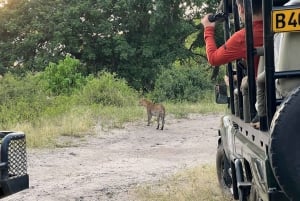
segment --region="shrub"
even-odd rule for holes
[[[29,74],[28,73],[25,77],[19,78],[8,73],[0,80],[0,114],[1,112],[0,121],[2,129],[8,125],[23,121],[32,121],[36,119],[44,109],[45,105],[48,105],[48,101],[47,97],[39,87],[39,81],[36,76]]]
[[[208,72],[206,71],[207,67],[206,65],[196,66],[196,65],[188,67],[187,66],[175,65],[170,69],[164,70],[155,82],[155,86],[153,91],[151,94],[152,98],[158,102],[167,100],[180,101],[190,101],[195,102],[204,97],[204,92],[207,90],[212,88],[212,84],[209,78]]]
[[[55,95],[62,95],[60,94],[70,95],[74,90],[75,89],[80,87],[85,84],[86,81],[84,77],[79,71],[81,66],[79,60],[71,58],[70,56],[66,56],[66,58],[58,63],[59,64],[51,63],[50,63],[43,73],[43,78],[45,82],[44,88],[48,91],[49,91]]]
[[[133,104],[136,100],[138,96],[136,91],[128,86],[127,82],[123,79],[117,78],[116,74],[112,74],[107,72],[103,72],[98,75],[100,76],[89,80],[82,90],[79,91],[78,97],[79,101],[87,105],[98,104],[116,106],[120,107],[123,106],[128,106]]]

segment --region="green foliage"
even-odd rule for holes
[[[69,55],[63,61],[59,61],[59,63],[58,64],[50,63],[43,73],[42,76],[45,82],[45,86],[46,91],[49,91],[55,95],[66,94],[66,95],[70,95],[73,90],[79,88],[83,85],[85,84],[86,80],[79,70],[80,68],[80,61],[76,59],[72,59]]]
[[[30,121],[34,121],[44,109],[44,106],[49,104],[47,97],[39,87],[40,86],[39,81],[35,76],[29,74],[22,78],[18,78],[9,73],[0,79],[0,123],[2,128],[6,128],[11,124],[15,124],[19,122]]]
[[[71,96],[67,96],[61,95],[59,96],[54,96],[48,97],[47,95],[47,101],[48,99],[47,105],[44,105],[43,109],[39,115],[41,117],[54,118],[71,110],[72,110],[72,108],[76,107],[76,99]]]
[[[214,92],[211,90],[207,90],[202,94],[203,98],[197,102],[194,103],[186,101],[177,102],[164,102],[164,104],[167,109],[168,113],[174,114],[173,115],[177,118],[187,118],[189,114],[193,114],[194,113],[198,114],[217,113],[226,113],[227,108],[220,104],[216,104],[215,101]]]
[[[9,0],[0,10],[0,74],[4,75],[0,82],[0,123],[2,128],[10,128],[10,126],[29,121],[34,126],[38,126],[49,119],[68,120],[64,115],[72,113],[72,118],[82,114],[74,111],[74,107],[85,105],[84,107],[106,108],[117,107],[114,114],[119,118],[118,114],[119,108],[125,106],[129,110],[136,104],[138,93],[133,89],[138,89],[144,92],[152,91],[155,85],[152,95],[158,102],[169,99],[175,101],[196,101],[204,96],[202,92],[211,87],[205,65],[198,66],[191,64],[172,66],[177,61],[182,62],[195,59],[200,63],[206,63],[206,57],[203,47],[203,29],[197,20],[193,20],[194,16],[202,16],[207,12],[214,12],[217,5],[218,0],[172,0],[168,1],[162,0],[122,0],[118,1],[106,0],[79,0],[75,1],[53,0],[49,1],[39,0]],[[186,10],[196,6],[202,9],[187,14]],[[216,32],[217,41],[223,36],[217,27]],[[89,118],[93,118],[95,113],[87,109]],[[94,74],[86,79],[83,75]],[[100,115],[108,114],[96,113]],[[53,132],[50,127],[49,132]]]
[[[135,90],[129,87],[124,79],[118,79],[115,74],[104,72],[98,77],[90,77],[84,80],[88,83],[82,87],[77,87],[76,90],[69,90],[70,94],[66,95],[62,94],[53,96],[48,94],[44,89],[44,80],[42,80],[44,74],[42,73],[35,75],[28,74],[28,75],[21,78],[15,76],[9,73],[0,79],[0,122],[2,129],[9,129],[10,126],[25,122],[30,122],[37,125],[41,118],[54,118],[71,111],[75,106],[83,104],[87,106],[95,105],[120,107],[136,105],[138,94]],[[77,73],[73,73],[74,76]]]
[[[101,128],[105,129],[113,127],[122,127],[123,123],[139,119],[145,111],[137,105],[138,101],[139,93],[130,87],[124,79],[117,78],[116,74],[112,74],[107,72],[103,72],[97,77],[89,77],[85,86],[74,91],[69,95],[60,95],[56,96],[50,95],[44,91],[43,81],[41,78],[43,73],[33,75],[29,74],[23,77],[18,77],[9,73],[5,74],[0,80],[0,124],[2,130],[20,130],[25,132],[28,141],[28,146],[35,147],[55,146],[55,140],[61,135],[81,136],[87,133],[90,133],[90,129],[97,124],[101,123]],[[220,111],[220,108],[216,108],[216,104],[212,103],[212,97],[205,94],[205,99],[202,99],[201,105],[184,102],[177,104],[166,102],[167,112],[182,117],[188,113],[195,112]],[[185,68],[177,65],[174,69],[179,77],[182,72],[185,76],[188,71],[181,71]],[[192,73],[196,75],[197,69],[193,69]],[[195,79],[195,76],[190,76],[191,79]],[[185,78],[179,81],[186,82]],[[186,67],[190,71],[191,69]]]
[[[156,81],[154,90],[152,93],[153,99],[159,102],[168,100],[179,101],[190,101],[195,102],[199,100],[204,97],[204,91],[213,87],[208,77],[207,66],[205,65],[195,66],[197,65],[188,66],[186,64],[182,66],[180,65],[176,65],[171,69],[164,70],[160,75]]]
[[[123,79],[117,78],[116,74],[112,74],[107,72],[103,72],[96,78],[90,79],[80,92],[77,94],[78,102],[89,105],[96,104],[115,106],[119,107],[132,105],[137,99],[138,95],[135,90],[128,86],[127,82]]]
[[[39,119],[42,117],[56,117],[70,110],[74,105],[75,100],[68,96],[49,96],[45,91],[43,87],[43,81],[40,74],[36,75],[27,74],[27,75],[21,78],[8,73],[0,80],[0,124],[2,129],[10,129],[10,126],[25,122],[30,122],[34,124],[38,123]]]
[[[198,31],[198,25],[191,20],[195,13],[187,14],[186,9],[198,6],[202,9],[204,1],[207,5],[215,5],[207,0],[193,0],[189,1],[175,0],[166,1],[162,0],[151,1],[145,0],[122,0],[118,1],[106,0],[79,0],[75,1],[53,0],[49,1],[39,0],[9,0],[7,4],[0,8],[0,73],[11,71],[21,74],[29,70],[33,72],[41,71],[51,63],[57,63],[68,54],[77,59],[87,67],[84,74],[96,74],[103,70],[116,73],[127,80],[130,85],[137,89],[148,91],[153,89],[156,78],[162,67],[169,68],[176,59],[182,60],[195,56],[191,50],[185,46],[185,39],[191,34]]]

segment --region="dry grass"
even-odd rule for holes
[[[36,122],[31,122],[19,124],[15,126],[12,130],[22,130],[26,135],[27,146],[31,148],[50,147],[55,147],[59,136],[64,136],[81,137],[87,134],[87,133],[91,133],[91,129],[95,123],[95,121],[91,110],[83,110],[81,111],[74,111],[68,112],[62,115],[55,118],[43,118]]]
[[[77,106],[69,111],[67,111],[61,115],[53,117],[44,117],[34,122],[25,122],[10,126],[10,130],[17,131],[21,131],[26,134],[27,146],[29,148],[57,147],[57,139],[61,136],[81,137],[87,134],[93,134],[96,132],[92,129],[99,124],[103,129],[118,128],[122,128],[125,122],[137,121],[146,118],[146,110],[142,107],[138,106],[138,100],[130,106],[120,108],[120,107],[96,105],[92,106]],[[212,102],[192,103],[183,102],[185,103],[164,103],[167,110],[167,115],[172,114],[177,118],[184,118],[191,113],[212,113],[210,112],[221,113],[227,109],[224,105],[218,105]],[[63,144],[59,143],[59,146],[64,146]],[[70,147],[70,144],[65,145]]]
[[[73,146],[67,141],[65,145],[57,141],[60,136],[83,137],[89,134],[95,134],[95,126],[100,125],[104,129],[117,128],[115,127],[121,128],[125,122],[135,121],[139,119],[143,116],[143,109],[137,106],[119,108],[117,107],[106,107],[99,105],[96,107],[78,107],[66,112],[62,115],[50,118],[42,118],[37,121],[33,122],[26,122],[15,125],[9,130],[18,131],[23,131],[26,135],[27,147],[32,148],[39,148],[50,147],[48,148],[59,146]]]
[[[218,185],[215,167],[212,165],[205,165],[186,170],[179,173],[170,178],[155,184],[139,186],[135,192],[138,200],[143,201],[231,201],[233,200],[223,195]]]

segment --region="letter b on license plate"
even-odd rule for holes
[[[298,8],[296,9],[277,10],[273,10],[272,13],[272,26],[273,32],[289,32],[300,31],[300,8]]]

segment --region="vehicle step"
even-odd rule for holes
[[[237,188],[247,188],[251,187],[252,183],[250,182],[238,182],[237,186],[239,187]]]

